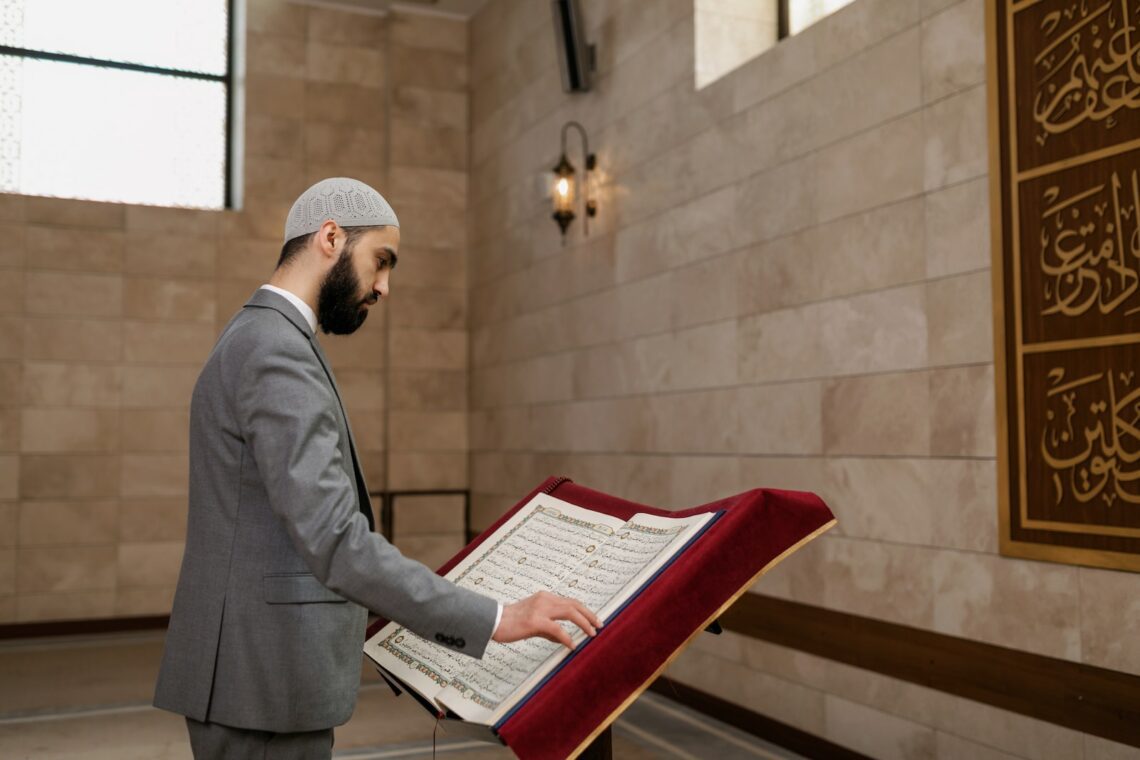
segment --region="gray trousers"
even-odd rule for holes
[[[204,723],[186,717],[192,751],[195,760],[327,760],[332,757],[333,729],[294,733],[279,733],[231,727],[215,723]]]

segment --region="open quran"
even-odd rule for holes
[[[677,517],[638,513],[626,519],[581,507],[540,491],[444,575],[460,586],[478,591],[507,604],[543,590],[578,599],[607,625],[719,517],[718,511]],[[469,658],[423,638],[392,622],[368,639],[363,650],[387,678],[400,684],[438,714],[455,716],[469,722],[493,726],[505,719],[565,663],[593,643],[581,630],[569,623],[562,623],[576,647],[572,650],[544,639],[534,638],[508,644],[490,642],[482,659]]]

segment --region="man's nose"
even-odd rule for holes
[[[378,279],[374,282],[372,290],[377,300],[382,299],[387,297],[389,292],[388,279],[386,275],[376,278]]]

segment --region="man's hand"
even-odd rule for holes
[[[576,600],[542,591],[517,602],[504,606],[501,620],[492,640],[502,643],[508,643],[535,636],[550,640],[572,649],[573,645],[570,637],[557,621],[564,620],[572,622],[590,636],[594,636],[601,623],[594,613]]]

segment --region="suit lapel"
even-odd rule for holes
[[[280,295],[269,290],[259,288],[246,303],[246,307],[268,308],[279,312],[298,328],[308,339],[333,389],[349,438],[349,448],[354,472],[360,510],[367,518],[370,528],[374,530],[374,522],[368,490],[363,478],[363,471],[358,458],[350,424],[332,370],[320,345],[308,324],[296,308]]]
[[[349,445],[355,477],[360,508],[367,518],[370,528],[374,530],[374,522],[372,514],[370,498],[362,474],[362,468],[358,459],[354,438],[335,378],[324,352],[315,336],[310,335],[309,340],[331,384],[348,431]]]

